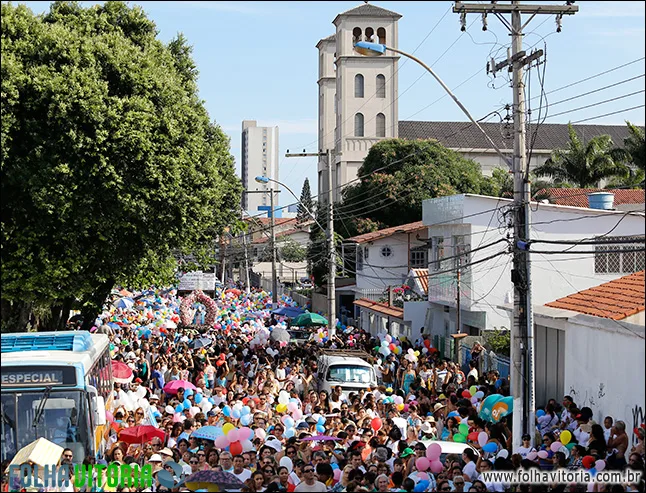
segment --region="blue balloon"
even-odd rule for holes
[[[215,405],[215,401],[214,398],[210,397],[209,396],[208,401],[213,405]]]
[[[588,470],[588,471],[593,478],[597,473],[596,468],[592,468]]]
[[[326,422],[326,418],[322,416],[318,419],[318,424],[320,425],[324,425]]]
[[[196,404],[202,403],[203,397],[201,393],[197,393],[195,396],[194,400]]]
[[[492,442],[485,444],[482,448],[482,449],[484,452],[495,453],[497,450],[497,444],[493,442]]]
[[[502,379],[498,379],[498,381],[497,379],[494,385],[496,389],[499,389],[502,385]]]
[[[187,399],[186,398],[183,402],[184,409],[189,409],[193,406],[191,406],[191,402]]]
[[[293,428],[295,423],[293,418],[292,418],[288,416],[284,419],[283,424],[288,428]]]
[[[184,408],[183,404],[178,404],[175,409],[176,414],[177,413],[181,413],[184,409]]]
[[[320,424],[317,424],[316,427],[317,432],[322,433],[326,432],[325,431],[325,426]]]
[[[233,409],[231,413],[231,417],[232,417],[235,419],[239,419],[241,416],[241,412],[237,409]]]
[[[184,393],[185,397],[187,397],[194,394],[194,391],[191,389],[186,389]]]
[[[231,417],[231,408],[229,406],[225,406],[222,411],[225,417]]]
[[[536,411],[536,415],[537,417],[541,417],[545,415],[546,414],[544,410],[540,409]]]
[[[242,409],[241,412],[241,416],[244,416],[250,414],[250,407],[245,405]]]
[[[416,492],[424,492],[430,485],[430,481],[428,480],[422,480],[416,483],[413,491]]]
[[[252,419],[252,417],[250,414],[246,414],[241,416],[240,421],[243,426],[247,426],[251,423]]]
[[[295,430],[292,428],[287,428],[284,433],[284,436],[287,438],[292,438],[294,435],[295,437]]]

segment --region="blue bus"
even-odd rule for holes
[[[108,336],[81,331],[63,331],[59,332],[36,332],[1,334],[1,391],[0,395],[1,411],[1,460],[11,460],[19,450],[39,438],[43,437],[63,447],[73,449],[74,461],[79,463],[87,456],[102,457],[107,443],[106,408],[110,409],[113,393],[113,381]]]

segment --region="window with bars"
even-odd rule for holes
[[[470,245],[465,243],[465,236],[453,236],[453,255],[455,256],[453,260],[453,264],[454,268],[466,265],[470,263],[470,256],[468,253],[470,249]]]
[[[442,260],[445,256],[444,251],[444,237],[432,237],[433,255],[433,270],[436,271],[442,270]]]
[[[428,263],[427,259],[428,255],[428,251],[426,247],[419,247],[411,249],[410,254],[410,264],[411,268],[428,268]]]
[[[634,243],[627,243],[617,244],[612,242],[622,241],[623,242],[635,239],[634,237],[624,236],[598,238],[597,240],[607,241],[607,244],[599,245],[595,246],[595,274],[629,274],[643,270],[645,267],[645,251],[636,252],[631,250],[644,249],[643,239]]]

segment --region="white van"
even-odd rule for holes
[[[319,392],[324,390],[330,393],[334,387],[340,386],[346,395],[352,392],[356,392],[361,389],[376,388],[377,384],[376,374],[372,364],[368,362],[370,356],[366,353],[362,351],[352,350],[323,350],[319,356],[317,361],[318,371],[318,386]]]

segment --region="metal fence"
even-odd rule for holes
[[[501,378],[508,378],[510,373],[510,358],[503,355],[499,355],[491,351],[485,351],[480,355],[480,372],[483,374],[494,370],[498,371]],[[466,374],[469,370],[469,366],[468,364],[471,359],[471,348],[467,346],[463,345],[460,348],[462,365],[462,369]]]
[[[453,359],[454,353],[454,338],[447,338],[443,336],[435,335],[433,338],[433,345],[439,352],[440,356],[444,358]]]

